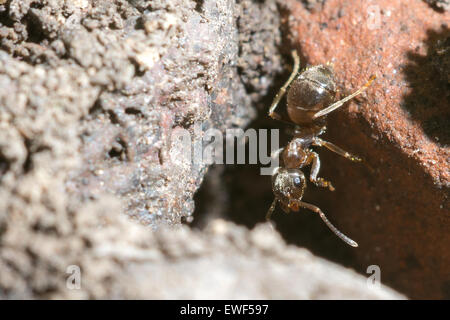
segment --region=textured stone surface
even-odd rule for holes
[[[298,11],[292,11],[292,15],[300,23],[292,25],[301,36],[298,43],[309,64],[315,64],[330,61],[334,63],[336,74],[343,87],[348,91],[363,84],[371,74],[377,75],[378,79],[367,96],[369,108],[356,107],[354,103],[350,106],[350,112],[360,112],[364,118],[370,120],[376,130],[383,133],[388,140],[397,145],[408,156],[414,158],[433,179],[437,186],[450,186],[450,173],[448,169],[448,146],[450,142],[448,99],[448,85],[435,76],[436,72],[432,58],[435,54],[434,45],[448,38],[449,28],[444,26],[450,15],[434,12],[420,1],[414,1],[408,13],[402,9],[400,2],[391,3],[380,1],[365,5],[349,5],[350,2],[328,1],[319,14],[313,14],[297,4]]]
[[[286,45],[283,49],[286,65],[284,74],[276,78],[272,95],[267,96],[265,108],[266,112],[275,94],[289,76],[292,64],[290,49],[297,48],[301,56],[302,66],[333,61],[341,96],[354,91],[366,81],[372,73],[379,77],[365,93],[329,116],[327,130],[324,138],[364,158],[366,163],[353,163],[325,149],[315,148],[321,159],[320,176],[332,181],[337,190],[333,192],[309,184],[303,199],[320,207],[340,230],[359,243],[358,250],[348,247],[327,229],[319,217],[306,210],[287,215],[277,208],[273,218],[279,231],[288,243],[308,248],[314,253],[353,268],[363,275],[371,264],[380,266],[382,282],[389,285],[412,298],[448,298],[450,278],[448,266],[450,261],[449,164],[450,92],[448,84],[449,34],[448,29],[449,13],[434,10],[422,1],[409,2],[407,8],[401,1],[283,1],[279,2]],[[204,183],[198,197],[199,207],[195,221],[201,222],[208,219],[210,213],[252,227],[258,222],[262,222],[273,197],[269,176],[260,176],[258,166],[237,166],[217,167]],[[288,125],[270,119],[262,111],[257,120],[251,123],[251,127],[290,129]],[[368,24],[375,22],[378,7],[381,28],[369,30]],[[286,145],[291,136],[284,133],[280,146]],[[304,173],[309,176],[309,167]]]
[[[108,199],[103,203],[98,203],[100,210],[86,206],[70,220],[70,227],[64,239],[58,239],[49,235],[38,238],[23,238],[19,233],[15,239],[8,237],[7,242],[15,240],[16,246],[1,249],[0,298],[96,299],[106,298],[151,299],[377,299],[405,299],[401,295],[386,287],[368,286],[366,279],[352,271],[312,255],[306,250],[286,245],[279,236],[266,225],[262,225],[250,232],[245,228],[218,220],[212,223],[202,232],[195,232],[183,226],[176,231],[166,229],[152,234],[146,228],[129,221],[117,209],[118,204]],[[64,270],[69,264],[81,267],[81,290],[70,290],[66,288],[67,275]],[[29,252],[35,258],[30,261],[25,253],[18,249],[26,243]],[[28,278],[17,276],[28,274]]]
[[[193,195],[199,186],[207,169],[205,164],[191,164],[191,159],[183,159],[185,154],[171,147],[171,132],[184,129],[194,134],[194,127],[223,129],[244,126],[254,114],[246,87],[250,82],[262,92],[266,89],[274,72],[280,66],[276,61],[276,45],[280,37],[278,32],[264,34],[271,37],[251,47],[244,45],[252,33],[250,25],[238,25],[235,21],[238,16],[246,17],[246,11],[272,17],[266,28],[277,29],[278,18],[274,1],[267,6],[246,1],[237,4],[233,1],[123,1],[48,1],[44,2],[11,0],[0,3],[0,243],[3,252],[22,251],[22,259],[32,263],[45,257],[28,246],[33,244],[48,248],[46,254],[61,254],[37,239],[45,236],[52,245],[72,232],[71,217],[88,207],[94,210],[103,210],[104,198],[113,196],[120,204],[113,208],[155,229],[164,225],[179,226],[183,218],[189,221],[194,209]],[[250,64],[255,68],[255,61],[265,62],[264,70],[239,78],[239,72]],[[35,279],[32,267],[7,276]],[[62,242],[65,251],[78,244],[74,241]],[[271,55],[261,58],[263,44]],[[265,73],[265,81],[255,82],[261,72]],[[36,297],[46,291],[37,289]],[[253,94],[255,101],[262,94]]]
[[[328,139],[366,159],[367,166],[359,166],[324,151],[322,161],[324,167],[323,176],[330,178],[337,187],[336,193],[323,193],[324,208],[339,222],[340,228],[359,241],[360,248],[352,253],[360,270],[371,263],[380,265],[384,281],[412,297],[429,298],[449,298],[450,224],[448,192],[450,185],[449,145],[450,141],[450,102],[448,78],[448,44],[449,30],[447,25],[450,17],[448,12],[435,11],[422,1],[409,1],[407,8],[402,1],[374,1],[368,2],[330,0],[312,10],[295,1],[288,2],[289,20],[292,40],[300,49],[305,62],[312,64],[333,62],[336,77],[344,94],[358,88],[374,73],[379,78],[363,95],[329,118]]]
[[[12,0],[0,5],[0,31],[2,90],[2,143],[15,139],[11,146],[2,146],[2,172],[11,185],[3,189],[5,193],[12,192],[18,177],[45,172],[51,175],[59,174],[58,183],[64,183],[67,193],[83,202],[107,193],[120,197],[125,212],[145,224],[155,227],[165,224],[178,225],[183,218],[189,221],[194,208],[193,195],[201,182],[207,167],[203,164],[186,165],[191,159],[183,159],[183,154],[171,149],[171,133],[184,129],[193,134],[195,125],[200,129],[238,127],[244,126],[254,114],[245,87],[251,85],[259,92],[252,95],[254,102],[264,93],[275,70],[280,69],[275,48],[280,38],[277,25],[279,21],[274,1],[265,7],[246,1],[236,4],[232,1],[204,1],[200,7],[195,2],[171,1],[72,1],[50,1],[45,4]],[[240,15],[243,21],[272,16],[266,28],[265,37],[254,42],[251,35],[254,24],[236,24],[235,20]],[[50,121],[56,115],[60,121]],[[173,164],[174,157],[181,165]],[[245,69],[241,80],[239,73]]]

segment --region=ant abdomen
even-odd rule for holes
[[[331,67],[322,65],[318,65],[309,68],[304,71],[293,81],[287,94],[287,112],[291,121],[296,124],[303,125],[311,124],[316,113],[333,103],[336,95],[336,87]]]

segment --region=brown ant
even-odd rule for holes
[[[300,59],[295,49],[292,53],[295,64],[291,76],[277,94],[269,110],[269,116],[274,119],[281,120],[281,116],[275,112],[276,107],[287,91],[287,112],[290,122],[295,125],[293,137],[286,147],[275,152],[273,156],[277,156],[281,153],[282,165],[276,168],[272,176],[272,187],[275,198],[267,212],[266,219],[269,220],[278,202],[283,210],[287,213],[291,210],[297,211],[301,208],[305,208],[317,213],[325,223],[338,237],[351,246],[358,247],[357,243],[338,230],[327,218],[320,208],[311,204],[301,201],[306,187],[305,175],[300,169],[311,164],[310,181],[317,186],[328,188],[332,191],[335,190],[331,182],[319,177],[320,161],[318,154],[311,150],[311,146],[324,147],[354,162],[360,162],[360,158],[349,153],[329,142],[323,140],[318,137],[326,131],[326,115],[340,107],[349,100],[362,93],[374,80],[376,76],[371,76],[368,82],[354,93],[338,101],[333,103],[337,91],[332,68],[329,64],[310,67],[299,73]]]

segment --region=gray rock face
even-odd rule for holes
[[[31,1],[11,1],[3,5],[2,47],[8,54],[2,51],[2,111],[5,129],[3,134],[22,140],[13,145],[26,145],[21,159],[5,158],[5,166],[20,167],[27,158],[37,172],[46,165],[58,171],[60,161],[68,164],[61,171],[60,183],[64,183],[67,192],[82,201],[100,197],[104,193],[117,195],[122,201],[124,211],[145,224],[155,227],[162,224],[180,224],[180,217],[190,217],[194,208],[192,197],[202,181],[207,166],[201,163],[192,165],[174,165],[172,158],[190,164],[190,159],[181,159],[182,153],[171,152],[171,133],[183,128],[193,135],[195,125],[200,130],[197,135],[201,140],[201,131],[210,128],[222,130],[231,127],[243,127],[254,115],[250,98],[245,91],[245,83],[255,83],[259,91],[266,90],[279,63],[266,63],[264,80],[260,81],[255,68],[255,55],[264,56],[263,44],[273,52],[280,32],[264,33],[272,38],[253,46],[248,45],[249,38],[240,39],[236,19],[244,10],[252,12],[250,1],[238,6],[232,1],[204,1],[200,8],[195,2],[176,1],[129,2],[125,1],[77,1],[68,6],[62,1],[50,1],[47,5],[37,6]],[[246,69],[251,60],[253,73],[240,79],[237,68]],[[263,12],[267,15],[276,11],[275,3],[257,11],[256,19]],[[248,34],[251,25],[242,25],[243,34]],[[60,121],[48,124],[56,112]],[[7,170],[9,175],[22,175],[21,171]],[[277,21],[272,20],[268,25],[275,29]],[[278,55],[272,53],[268,59],[275,61]],[[14,152],[4,147],[2,153]],[[54,155],[57,144],[59,155]]]

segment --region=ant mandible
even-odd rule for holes
[[[311,164],[310,181],[317,186],[328,188],[332,191],[335,190],[331,182],[319,177],[320,161],[318,154],[309,148],[313,146],[324,147],[354,162],[360,162],[360,158],[349,153],[329,142],[323,140],[318,137],[326,131],[326,115],[340,107],[349,100],[360,94],[375,80],[375,76],[372,75],[366,84],[354,93],[336,102],[333,101],[337,91],[332,68],[329,64],[310,67],[299,73],[300,59],[295,49],[292,53],[294,61],[294,68],[292,74],[276,96],[269,110],[269,116],[274,119],[281,120],[281,116],[275,112],[276,107],[287,91],[287,112],[290,122],[295,125],[293,137],[287,146],[276,151],[273,155],[277,157],[281,154],[282,165],[276,168],[272,176],[272,188],[275,197],[265,217],[269,220],[278,202],[287,214],[290,210],[297,211],[301,208],[305,208],[317,213],[328,227],[340,238],[350,246],[357,247],[357,243],[338,230],[327,218],[320,208],[314,205],[301,201],[306,187],[305,175],[300,169]]]

